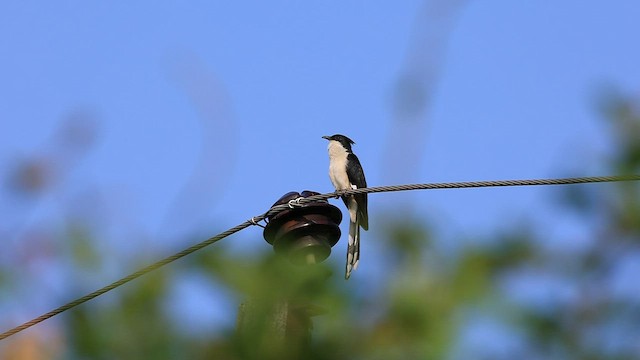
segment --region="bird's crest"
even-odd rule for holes
[[[339,134],[335,134],[331,136],[323,136],[323,138],[331,141],[331,140],[339,142],[342,146],[350,152],[351,152],[351,145],[356,143],[348,137],[344,135]]]

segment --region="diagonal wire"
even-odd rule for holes
[[[14,334],[59,314],[85,302],[91,300],[128,282],[168,264],[218,241],[243,229],[251,225],[253,222],[247,221],[239,225],[181,251],[156,262],[141,269],[108,285],[59,307],[10,330],[0,334],[0,341]]]
[[[286,204],[272,206],[269,210],[219,234],[147,266],[108,285],[59,307],[20,325],[0,334],[0,340],[4,339],[41,322],[106,293],[137,278],[223,239],[252,225],[256,225],[263,220],[295,206],[342,196],[358,194],[418,190],[468,188],[525,186],[558,185],[629,181],[640,181],[640,175],[622,175],[618,176],[584,177],[572,178],[520,180],[479,181],[465,182],[431,183],[384,186],[344,190],[295,199]]]

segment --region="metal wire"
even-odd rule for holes
[[[569,178],[547,179],[509,180],[484,181],[462,182],[431,183],[411,184],[372,187],[357,189],[340,190],[335,192],[311,196],[299,199],[297,203],[301,204],[348,195],[387,192],[418,190],[450,189],[459,188],[503,187],[524,186],[562,185],[609,182],[634,181],[640,180],[640,175],[620,175],[618,176],[580,177]],[[280,205],[273,207],[263,215],[272,216],[289,207],[285,205]]]
[[[143,268],[133,273],[95,291],[61,306],[10,330],[0,334],[0,341],[21,331],[68,310],[85,302],[91,300],[128,282],[157,269],[183,257],[201,249],[243,229],[251,225],[253,223],[250,220],[217,235],[192,246],[173,255],[165,258]]]
[[[522,186],[557,185],[628,181],[640,181],[640,175],[625,175],[619,176],[584,177],[572,178],[522,180],[481,181],[467,182],[432,183],[397,185],[344,190],[296,199],[296,204],[302,205],[308,203],[347,195],[358,194],[401,191],[420,190],[466,188],[493,187]],[[135,279],[214,243],[248,227],[290,208],[290,204],[272,206],[269,210],[219,234],[156,262],[95,291],[59,307],[31,320],[0,334],[0,340],[4,339],[41,322],[110,291]]]

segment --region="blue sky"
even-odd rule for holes
[[[55,225],[62,212],[81,210],[85,193],[97,193],[110,221],[104,241],[131,248],[137,234],[156,239],[158,255],[189,245],[180,236],[195,231],[215,233],[265,211],[280,195],[293,190],[331,191],[324,134],[343,133],[353,138],[370,186],[398,183],[601,175],[608,143],[597,100],[612,87],[637,94],[640,83],[640,48],[636,37],[640,5],[633,0],[540,2],[500,1],[464,2],[444,20],[436,15],[439,9],[419,1],[265,2],[153,2],[87,3],[73,0],[53,3],[7,2],[0,4],[0,154],[0,172],[6,174],[16,159],[48,151],[57,128],[72,113],[88,114],[95,120],[96,142],[43,198],[26,205],[3,200],[0,209],[7,217],[3,234],[14,228]],[[373,223],[393,206],[410,206],[445,233],[471,235],[531,217],[556,239],[581,234],[569,221],[559,223],[549,202],[555,192],[548,188],[443,191],[372,195],[369,201]],[[432,92],[424,112],[403,128],[392,110],[399,77],[406,74],[423,74]],[[108,278],[86,279],[88,291],[132,270],[113,267]],[[262,247],[260,231],[250,230],[232,242]],[[36,310],[21,308],[25,318],[49,309],[51,304],[36,304]],[[445,39],[441,46],[430,42],[438,31]],[[41,290],[36,287],[21,292],[26,298]],[[363,273],[372,272],[365,257],[361,263]],[[378,241],[374,224],[366,236]],[[123,233],[118,222],[135,225]],[[395,157],[385,157],[391,146]],[[195,170],[199,181],[189,180]]]

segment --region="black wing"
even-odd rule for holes
[[[363,170],[359,160],[355,154],[349,153],[347,159],[347,174],[350,182],[358,188],[366,188],[367,184]],[[354,195],[358,208],[359,221],[360,225],[364,230],[368,230],[368,223],[367,200],[367,194],[358,194]]]

